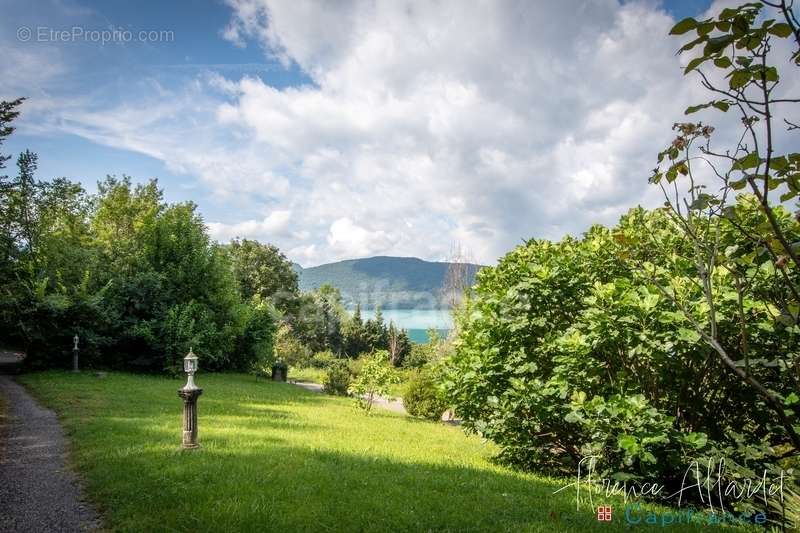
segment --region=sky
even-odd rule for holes
[[[40,179],[64,176],[81,182],[90,192],[107,174],[131,176],[137,182],[157,177],[169,202],[195,201],[214,239],[252,238],[278,245],[291,260],[309,266],[350,258],[389,255],[444,260],[457,244],[479,263],[490,264],[526,239],[578,235],[595,223],[613,224],[630,206],[661,204],[661,191],[646,183],[658,153],[672,138],[671,128],[688,105],[707,100],[695,80],[684,79],[676,51],[681,42],[666,35],[676,20],[719,8],[708,1],[607,0],[521,1],[384,1],[226,0],[204,2],[39,0],[16,2],[0,0],[0,99],[27,96],[15,135],[3,145],[3,153],[38,152]]]

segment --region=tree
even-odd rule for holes
[[[25,99],[23,98],[19,98],[11,101],[0,101],[0,145],[2,145],[3,141],[13,133],[14,128],[11,124],[19,115],[20,112],[17,108],[22,104]],[[5,168],[5,162],[12,158],[11,157],[0,154],[0,169]]]
[[[244,298],[249,299],[258,294],[263,299],[272,299],[276,306],[282,310],[286,310],[289,303],[298,296],[298,277],[292,265],[278,248],[270,244],[263,244],[255,240],[241,239],[234,239],[227,248],[231,257],[235,274]]]
[[[365,322],[364,327],[365,340],[370,349],[385,349],[388,345],[388,338],[386,326],[383,320],[383,316],[380,307],[377,307],[375,311],[375,316]]]
[[[242,301],[232,263],[224,250],[210,239],[204,223],[191,202],[167,205],[155,180],[139,185],[125,175],[121,180],[110,176],[98,185],[98,195],[88,196],[81,186],[63,178],[42,181],[36,178],[37,155],[27,150],[19,155],[17,177],[0,179],[0,223],[3,256],[0,265],[0,331],[5,343],[20,344],[28,351],[27,365],[42,367],[66,366],[73,334],[81,335],[82,362],[112,367],[176,371],[190,346],[202,356],[204,368],[248,370],[255,364],[266,364],[272,359],[277,315],[270,302],[256,293],[247,301]],[[14,130],[9,123],[17,116],[18,101],[0,103],[0,143]]]
[[[360,304],[356,304],[356,308],[352,317],[344,322],[342,331],[343,335],[343,348],[346,355],[350,357],[354,358],[370,350],[370,345],[367,339],[361,314]]]
[[[406,357],[411,352],[411,343],[405,330],[397,328],[391,321],[387,330],[387,347],[389,355],[389,360],[394,367],[398,367],[402,365]]]
[[[787,397],[797,389],[798,382],[775,389],[764,382],[758,366],[777,365],[788,370],[799,368],[800,360],[796,351],[780,352],[762,360],[754,359],[747,326],[754,320],[743,303],[752,300],[775,310],[773,326],[794,340],[800,339],[800,262],[800,237],[790,216],[778,204],[795,199],[800,191],[800,153],[777,154],[777,147],[791,145],[799,128],[788,113],[800,100],[781,95],[781,78],[773,57],[777,42],[791,40],[791,62],[800,66],[800,30],[790,5],[784,1],[745,4],[737,8],[724,8],[717,17],[704,20],[684,19],[673,27],[670,34],[683,35],[693,30],[698,36],[683,46],[679,53],[688,53],[702,44],[702,51],[689,61],[684,73],[698,73],[701,85],[717,99],[687,108],[686,115],[707,109],[724,113],[737,112],[741,130],[734,145],[723,149],[712,145],[715,128],[699,123],[679,123],[674,126],[678,136],[659,156],[659,165],[649,179],[662,187],[671,216],[682,236],[692,245],[688,258],[698,273],[692,280],[702,292],[708,319],[693,316],[686,294],[673,284],[663,270],[650,263],[642,265],[665,296],[670,298],[733,376],[753,390],[773,412],[792,444],[787,454],[800,454],[800,427],[796,413],[786,407]],[[736,299],[740,302],[738,328],[729,332],[720,327],[720,286],[727,283],[732,278]],[[776,278],[767,291],[757,284],[754,267],[772,270]],[[716,178],[717,191],[708,189],[711,184],[700,176],[706,171]],[[732,197],[747,187],[756,201]],[[763,13],[765,5],[775,9],[775,19]],[[737,238],[729,247],[723,246],[730,238],[731,230]],[[777,204],[773,195],[781,192]]]
[[[384,351],[377,351],[366,359],[358,375],[348,388],[348,393],[356,397],[357,405],[369,415],[376,397],[388,395],[389,386],[399,382],[399,377],[393,367],[388,364],[388,353]]]
[[[581,239],[566,238],[557,243],[531,239],[479,273],[473,294],[457,314],[460,332],[442,382],[466,428],[496,442],[501,448],[501,459],[515,466],[558,474],[573,472],[584,456],[597,456],[600,476],[622,479],[658,478],[675,489],[690,460],[706,457],[725,460],[726,476],[745,476],[748,471],[778,468],[781,456],[793,450],[791,439],[747,382],[740,380],[702,339],[694,324],[707,331],[712,319],[693,257],[695,245],[680,232],[678,223],[665,208],[652,211],[637,208],[624,215],[614,228],[592,227]],[[747,356],[737,352],[736,362],[769,390],[781,391],[786,416],[794,416],[799,406],[796,366],[784,367],[798,357],[797,333],[779,325],[777,309],[759,295],[776,292],[781,274],[756,262],[747,271],[752,293],[737,293],[735,277],[719,268],[713,278],[716,328],[728,351],[747,345]],[[742,239],[730,220],[720,220],[720,248],[756,257],[756,247]],[[752,195],[738,204],[749,231],[767,222]],[[776,207],[778,219],[793,223],[788,232],[800,236],[800,224]],[[663,287],[672,287],[683,307],[678,306]]]

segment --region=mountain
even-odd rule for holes
[[[370,258],[347,260],[306,268],[294,265],[298,273],[300,289],[304,291],[314,290],[327,282],[341,291],[345,305],[351,308],[359,302],[364,309],[372,308],[378,305],[385,309],[432,309],[447,307],[443,288],[448,270],[453,263],[426,261],[416,258],[378,256]],[[453,267],[462,267],[471,286],[474,281],[475,275],[482,265],[464,264]]]

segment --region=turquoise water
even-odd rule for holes
[[[429,342],[428,329],[407,329],[408,336],[412,343],[423,344]],[[447,337],[449,330],[445,329],[437,329],[440,338],[443,339]]]
[[[407,330],[411,341],[417,343],[423,343],[428,342],[427,329],[432,328],[438,330],[440,334],[444,337],[452,327],[452,316],[448,310],[381,310],[385,323],[393,322],[396,326]],[[362,309],[361,313],[364,320],[374,317],[375,309]]]

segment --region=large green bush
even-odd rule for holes
[[[410,415],[436,421],[440,420],[443,413],[448,407],[447,400],[429,371],[423,371],[415,374],[408,380],[403,397],[403,403],[406,410]]]
[[[333,353],[329,351],[320,351],[313,355],[310,361],[310,366],[314,368],[324,369],[330,366],[336,359]]]
[[[757,395],[716,358],[711,348],[701,340],[690,321],[661,290],[665,285],[679,288],[693,320],[702,323],[710,319],[703,293],[693,282],[692,252],[664,211],[631,210],[614,229],[594,227],[581,239],[568,238],[560,242],[531,241],[507,254],[496,267],[481,270],[474,294],[457,316],[459,337],[443,384],[465,426],[499,443],[506,462],[556,473],[573,473],[582,457],[596,455],[600,471],[625,479],[657,476],[662,481],[679,480],[690,460],[710,453],[726,455],[731,461],[752,468],[775,461],[769,450],[786,450],[789,442]],[[794,410],[790,394],[796,381],[775,362],[776,354],[797,355],[796,331],[781,323],[773,305],[754,296],[739,302],[728,272],[716,271],[719,296],[716,319],[725,343],[735,354],[740,346],[741,310],[747,315],[746,327],[750,372],[787,399],[787,409]],[[749,280],[763,292],[776,291],[782,277],[753,246]],[[783,214],[782,219],[793,237],[799,238],[798,224]],[[645,266],[651,262],[659,265],[661,278],[653,279]],[[728,245],[738,246],[737,255],[751,253],[730,234]],[[755,210],[748,197],[741,197],[738,210]]]
[[[328,366],[324,376],[323,385],[324,391],[329,394],[338,395],[347,395],[349,386],[350,386],[352,377],[346,361],[338,360]]]

